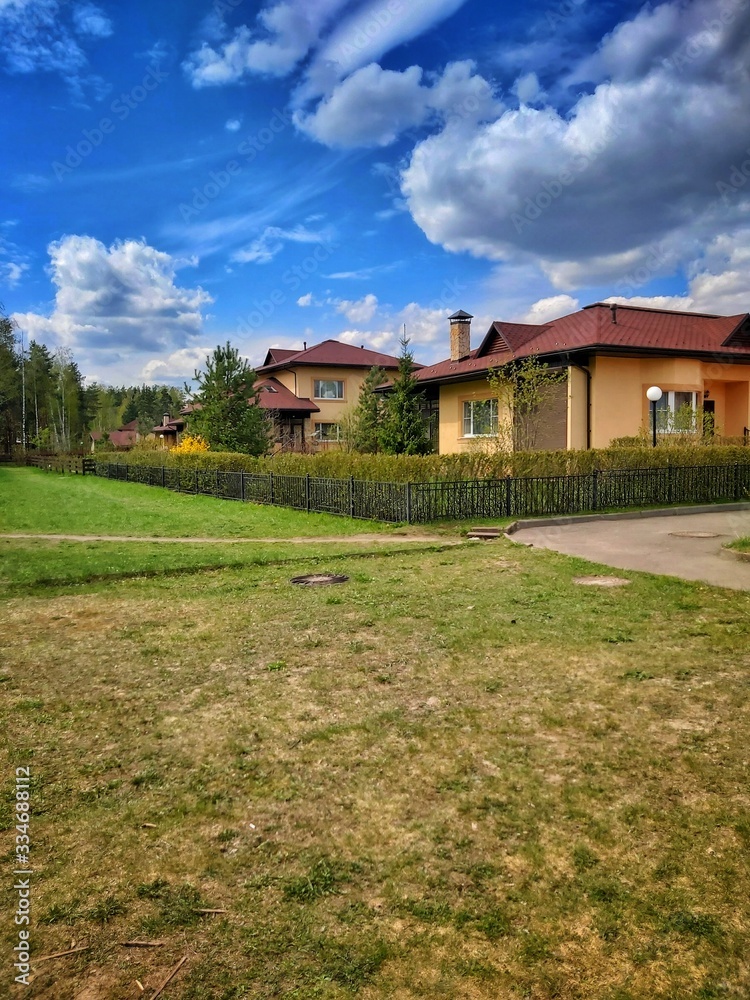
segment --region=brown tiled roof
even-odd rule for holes
[[[294,393],[275,378],[270,377],[256,381],[255,387],[259,392],[259,403],[262,408],[280,412],[314,413],[319,411],[319,407],[308,398],[297,397]]]
[[[299,352],[293,349],[286,349],[272,348],[268,350],[264,363],[264,366],[271,364],[280,363]]]
[[[122,425],[119,429],[121,431],[131,431],[129,430],[138,431],[138,419],[136,418],[129,422]]]
[[[479,347],[460,361],[445,360],[415,372],[416,378],[422,382],[466,379],[512,360],[534,355],[541,357],[596,350],[618,353],[651,352],[694,356],[729,357],[750,361],[750,317],[747,313],[729,317],[622,305],[613,310],[609,303],[597,303],[572,314],[542,325],[494,322]]]
[[[397,369],[399,362],[399,358],[329,339],[302,351],[289,353],[288,356],[279,361],[268,363],[268,356],[264,365],[257,369],[258,373],[264,374],[280,368],[304,365],[371,368],[376,365],[387,369]],[[274,350],[273,355],[279,355],[278,350]]]
[[[137,443],[137,431],[128,429],[117,430],[108,432],[109,442],[113,447],[131,447]],[[90,438],[95,442],[102,439],[105,432],[97,431],[90,432]]]

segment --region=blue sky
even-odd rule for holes
[[[117,384],[148,380],[181,383],[216,343],[230,339],[256,364],[270,345],[292,347],[332,337],[394,353],[404,324],[418,360],[429,362],[447,355],[447,315],[462,307],[475,315],[475,344],[492,319],[544,321],[605,297],[730,314],[748,311],[750,294],[750,0],[684,0],[651,4],[573,0],[497,3],[480,0],[185,0],[177,5],[106,0],[0,0],[3,176],[0,198],[0,300],[27,337],[72,349],[86,376]]]

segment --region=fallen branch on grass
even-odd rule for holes
[[[152,996],[151,1000],[156,1000],[157,997],[161,995],[164,990],[169,983],[188,959],[188,955],[185,955],[170,972]]]
[[[44,956],[34,959],[33,961],[38,963],[62,957],[89,950],[90,946],[84,946],[80,947],[74,948],[68,950]]]

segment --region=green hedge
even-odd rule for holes
[[[413,456],[363,455],[340,452],[330,452],[313,455],[281,453],[273,457],[255,458],[239,453],[211,452],[194,455],[174,455],[169,452],[135,449],[129,452],[103,452],[96,455],[97,461],[142,466],[163,466],[190,469],[203,469],[286,475],[310,475],[323,478],[342,478],[386,482],[458,481],[491,478],[586,474],[596,469],[603,470],[662,467],[670,464],[678,466],[747,464],[750,460],[750,447],[736,446],[692,445],[649,447],[637,446],[581,451],[529,452],[510,455],[473,453],[445,455]]]

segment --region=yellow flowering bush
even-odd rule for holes
[[[211,449],[207,441],[200,435],[185,434],[182,439],[179,445],[172,449],[172,454],[191,455],[208,452]]]

